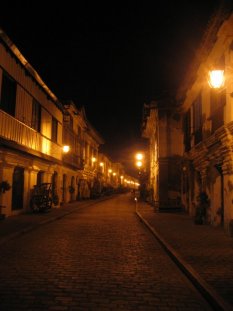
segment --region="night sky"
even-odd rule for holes
[[[144,145],[144,140],[140,136],[143,103],[165,92],[171,92],[178,86],[187,67],[193,58],[202,34],[215,7],[219,4],[219,0],[161,1],[133,1],[129,2],[111,1],[106,2],[96,1],[65,1],[53,7],[48,2],[34,1],[22,1],[5,3],[0,14],[0,25],[51,90],[60,100],[72,99],[78,107],[84,106],[87,117],[91,123],[102,136],[105,142],[100,150],[106,153],[114,161],[119,161],[127,166],[133,164],[133,154]]]

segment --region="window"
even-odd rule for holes
[[[70,129],[73,130],[73,120],[72,116],[70,116],[70,120],[69,125]]]
[[[68,114],[64,114],[64,124],[72,130],[73,130],[73,120],[72,116],[67,113]]]
[[[53,116],[52,119],[52,127],[51,140],[56,143],[57,143],[57,136],[58,126],[58,122]]]
[[[38,132],[40,132],[41,126],[41,107],[39,103],[34,99],[33,98],[32,107],[32,112],[31,127],[37,131]]]
[[[200,93],[193,104],[193,114],[194,118],[193,122],[194,126],[194,143],[195,145],[202,141],[202,108],[201,93]]]
[[[212,133],[213,133],[220,127],[224,124],[224,107],[226,103],[226,90],[223,90],[220,92],[214,89],[211,89],[210,98],[210,116],[212,123]]]
[[[2,81],[1,94],[0,109],[4,110],[4,111],[12,116],[15,116],[16,95],[16,89],[17,85],[15,80],[12,79],[9,75],[4,72],[3,71]]]
[[[184,117],[183,124],[184,140],[185,151],[187,152],[188,151],[191,149],[191,117],[190,108],[186,113]]]

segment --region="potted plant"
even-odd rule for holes
[[[9,181],[2,181],[0,184],[0,193],[4,193],[9,190],[11,189],[11,187],[9,183],[7,182]]]

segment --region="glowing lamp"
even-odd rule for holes
[[[224,74],[224,70],[213,70],[209,71],[209,78],[208,82],[211,88],[215,88],[216,89],[220,88],[224,86],[225,79]]]
[[[70,146],[66,145],[64,145],[62,149],[64,153],[68,153],[70,150]]]
[[[141,160],[143,159],[143,154],[141,153],[137,153],[136,155],[136,159],[140,161]]]

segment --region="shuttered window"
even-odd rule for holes
[[[41,107],[39,103],[34,99],[33,98],[32,107],[32,114],[31,123],[31,127],[37,131],[38,132],[40,132],[41,126]]]
[[[194,131],[194,143],[195,145],[202,141],[202,109],[201,92],[196,99],[193,104],[193,115],[194,121],[193,119]]]
[[[186,152],[190,150],[191,146],[191,114],[190,109],[189,109],[184,116],[183,123],[184,140],[184,144],[185,150]]]
[[[213,89],[211,89],[210,98],[210,117],[212,122],[212,126],[211,131],[213,133],[220,127],[224,124],[224,107],[226,104],[226,90],[221,90],[221,91]]]
[[[1,91],[0,109],[4,110],[4,111],[12,116],[15,116],[16,96],[16,88],[17,86],[16,81],[11,78],[7,73],[3,72],[2,82]]]
[[[57,143],[57,137],[58,133],[57,135],[58,129],[58,122],[53,116],[52,119],[52,127],[51,140],[56,143]]]

